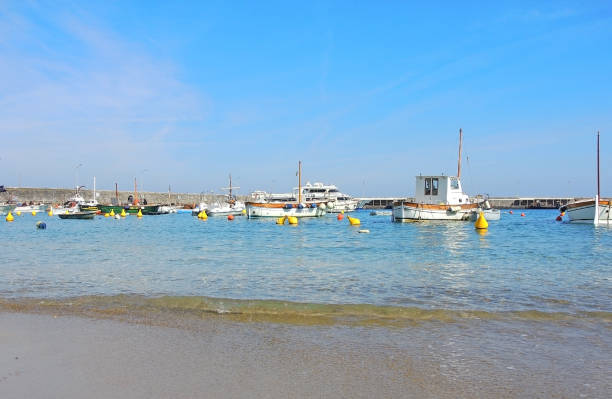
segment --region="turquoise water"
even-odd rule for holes
[[[396,224],[387,216],[371,216],[365,211],[354,214],[363,221],[360,227],[349,226],[347,220],[337,221],[334,214],[315,219],[301,219],[299,226],[276,225],[274,220],[249,220],[240,216],[231,222],[221,217],[201,221],[188,214],[131,217],[121,220],[99,217],[92,221],[64,220],[44,215],[17,217],[14,223],[0,222],[0,243],[3,249],[0,261],[0,298],[63,298],[83,296],[109,296],[119,294],[185,296],[288,301],[325,304],[361,304],[455,310],[480,310],[490,312],[537,311],[576,314],[588,312],[612,312],[612,228],[555,223],[556,210],[527,210],[525,218],[503,212],[501,221],[491,221],[487,233],[480,236],[468,222]],[[39,220],[47,222],[47,230],[37,230],[34,223]],[[370,234],[357,233],[360,228],[370,230]]]

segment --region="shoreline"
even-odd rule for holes
[[[432,398],[605,397],[612,387],[608,377],[612,366],[610,354],[612,340],[609,327],[583,326],[579,336],[572,335],[572,327],[557,323],[480,321],[453,323],[430,322],[409,327],[308,326],[266,322],[234,322],[220,316],[202,319],[163,314],[150,314],[146,317],[117,319],[110,316],[93,317],[66,313],[59,315],[46,312],[32,313],[0,310],[0,388],[3,398],[82,397],[84,392],[93,397],[163,398],[202,397],[351,397]]]

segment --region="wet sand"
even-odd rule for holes
[[[499,322],[431,323],[410,327],[300,326],[278,323],[251,323],[227,321],[223,317],[194,320],[177,317],[161,323],[131,322],[64,315],[0,312],[0,397],[4,399],[22,398],[172,398],[216,397],[223,398],[435,398],[609,397],[612,387],[610,380],[612,369],[610,328],[606,325],[572,327],[543,323],[508,324]]]

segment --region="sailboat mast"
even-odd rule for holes
[[[600,133],[601,132],[597,131],[597,195],[599,199],[600,197]]]
[[[301,197],[301,161],[299,161],[298,168],[298,173],[299,177],[298,182],[298,203],[300,203],[302,202]]]
[[[232,197],[232,185],[231,172],[229,175],[229,198],[231,201]]]
[[[118,186],[116,182],[115,184],[115,190],[116,200],[117,204],[119,204],[118,199]]]
[[[135,176],[134,181],[134,199],[133,204],[136,205],[139,203],[137,191],[137,181]]]
[[[93,190],[93,202],[95,202],[96,198],[96,178],[94,175]]]
[[[459,134],[459,148],[458,161],[458,165],[457,178],[460,179],[461,173],[461,161],[462,143],[462,130],[460,127]]]

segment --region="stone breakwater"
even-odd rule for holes
[[[7,193],[0,194],[0,202],[6,201],[10,198],[14,201],[18,202],[53,203],[63,203],[74,195],[74,189],[58,188],[18,188],[6,187]],[[182,193],[144,192],[139,192],[138,195],[141,200],[146,199],[149,204],[161,204],[190,205],[197,204],[203,201],[210,203],[224,198],[224,195],[214,195],[208,194],[204,195],[197,193]],[[110,203],[114,199],[116,194],[114,190],[96,190],[96,198],[99,203]],[[123,203],[127,201],[129,196],[134,194],[132,191],[118,191],[119,202]],[[91,200],[93,197],[93,190],[82,189],[81,194],[85,200]]]

